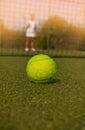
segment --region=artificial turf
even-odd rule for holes
[[[36,84],[29,82],[25,70],[27,62],[29,58],[27,57],[0,57],[0,130],[85,130],[85,59],[77,58],[56,58],[54,59],[57,65],[57,73],[55,79],[57,80],[53,83],[45,84]]]

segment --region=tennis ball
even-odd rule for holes
[[[28,61],[26,68],[26,70],[29,80],[36,83],[47,83],[52,81],[53,80],[56,73],[56,64],[52,58],[47,55],[43,54],[39,54],[34,56]]]

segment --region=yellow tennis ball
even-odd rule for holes
[[[51,82],[53,80],[56,73],[56,67],[57,69],[56,64],[52,58],[47,55],[43,54],[39,54],[34,56],[28,61],[26,68],[26,70],[29,80],[36,83],[44,83]]]

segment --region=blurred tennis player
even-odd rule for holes
[[[29,51],[30,48],[32,51],[36,51],[35,46],[36,30],[36,26],[35,15],[33,14],[31,14],[30,17],[29,21],[24,15],[24,19],[26,20],[26,36],[25,47],[25,51]]]

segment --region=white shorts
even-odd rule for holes
[[[36,37],[36,36],[35,32],[31,31],[27,29],[26,32],[26,37]]]
[[[26,37],[35,37],[37,36],[33,33],[26,33]]]

